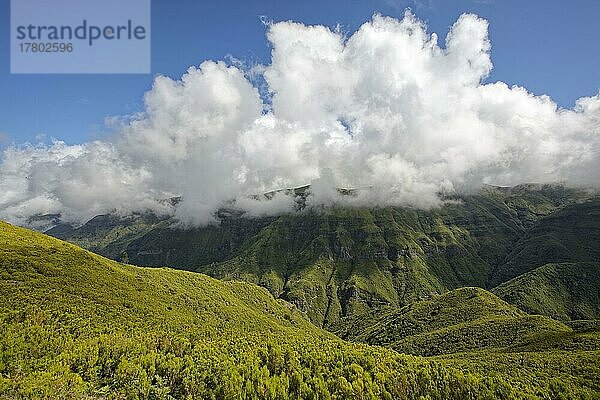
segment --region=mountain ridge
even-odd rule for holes
[[[512,187],[485,187],[480,192],[459,198],[441,208],[428,211],[395,207],[355,208],[334,207],[327,210],[310,210],[270,217],[247,218],[238,214],[222,213],[220,223],[201,228],[183,229],[176,227],[171,219],[145,215],[123,219],[112,216],[99,216],[78,229],[55,228],[47,232],[117,260],[122,260],[138,265],[164,265],[193,270],[224,279],[241,279],[264,286],[275,296],[295,304],[319,326],[329,327],[345,316],[355,315],[387,305],[402,306],[464,286],[477,286],[488,289],[550,261],[583,261],[579,251],[561,255],[556,239],[545,243],[547,251],[517,268],[510,262],[528,253],[527,246],[537,243],[535,232],[545,229],[553,230],[556,238],[567,237],[577,247],[579,226],[591,233],[595,223],[600,227],[600,204],[595,194],[558,185],[527,185]],[[569,219],[572,235],[560,222]],[[562,256],[557,260],[552,259],[552,253]]]
[[[530,315],[507,303],[495,295],[480,288],[466,287],[447,292],[430,300],[422,301],[400,308],[389,307],[341,320],[334,332],[343,339],[388,347],[404,353],[426,356],[433,356],[484,349],[489,352],[500,352],[533,351],[541,349],[554,348],[589,350],[600,350],[600,335],[577,335],[569,326],[541,315]]]

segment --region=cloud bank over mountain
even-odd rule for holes
[[[600,95],[580,98],[573,109],[560,109],[548,96],[535,96],[522,87],[509,87],[503,82],[481,84],[492,69],[487,21],[469,13],[461,16],[453,25],[442,44],[435,33],[428,33],[425,24],[408,11],[402,20],[376,15],[350,36],[325,27],[289,22],[268,23],[267,34],[272,47],[271,64],[247,70],[221,62],[208,61],[191,68],[178,81],[160,75],[145,96],[145,111],[126,120],[110,139],[69,146],[58,140],[49,145],[24,145],[5,149],[0,170],[0,218],[26,225],[29,217],[41,214],[60,213],[64,221],[77,223],[114,209],[123,214],[146,210],[175,214],[183,223],[202,224],[212,221],[216,210],[229,201],[254,215],[282,212],[291,208],[294,200],[282,194],[267,203],[248,196],[280,188],[312,183],[311,205],[341,202],[429,207],[440,205],[439,193],[473,189],[484,183],[512,185],[524,182],[563,182],[573,185],[600,187]],[[335,187],[371,186],[354,197],[340,197]],[[250,76],[258,74],[264,78],[268,99],[262,97]],[[175,209],[161,200],[182,195],[182,201]]]

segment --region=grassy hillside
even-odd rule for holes
[[[600,335],[593,333],[586,335],[574,333],[570,327],[549,318],[538,315],[529,315],[503,301],[493,294],[478,288],[461,288],[444,294],[428,301],[418,302],[402,308],[386,308],[342,321],[336,331],[339,336],[349,340],[384,346],[406,353],[428,356],[463,352],[482,349],[505,352],[510,351],[529,351],[555,349],[569,349],[592,350],[600,349]]]
[[[186,399],[365,398],[488,398],[497,392],[518,397],[529,391],[551,389],[540,381],[519,392],[502,380],[484,380],[475,375],[467,375],[437,363],[398,354],[390,350],[346,343],[309,323],[294,307],[276,300],[264,289],[248,283],[218,281],[203,275],[167,269],[146,269],[113,262],[61,241],[0,222],[0,335],[0,398],[109,398]],[[592,395],[591,389],[570,387],[564,391]]]
[[[600,262],[600,199],[596,198],[590,200],[568,205],[534,223],[531,228],[527,230],[507,256],[505,262],[497,267],[491,276],[490,285],[494,286],[549,263],[576,262]]]
[[[346,399],[350,398],[365,399],[513,399],[538,397],[551,398],[595,398],[599,395],[597,353],[571,351],[559,369],[548,363],[545,353],[530,353],[538,364],[526,364],[518,375],[512,370],[489,373],[487,364],[493,362],[495,355],[479,356],[481,368],[469,364],[470,373],[460,372],[462,358],[430,360],[399,354],[389,349],[345,342],[311,324],[295,307],[274,298],[264,289],[248,283],[219,281],[200,274],[161,268],[147,269],[113,262],[66,243],[38,233],[0,223],[0,317],[0,398],[13,399],[47,398],[238,399]],[[507,305],[502,313],[522,315]]]
[[[491,291],[506,301],[530,313],[541,314],[560,320],[600,319],[600,263],[574,263],[546,264],[500,285]]]
[[[62,226],[52,229],[49,233],[109,257],[139,265],[167,266],[198,271],[214,277],[249,281],[267,288],[274,296],[294,304],[318,325],[329,329],[342,317],[358,315],[383,306],[401,307],[464,286],[494,287],[499,276],[509,278],[538,266],[536,261],[562,254],[556,251],[535,256],[529,264],[511,264],[511,257],[520,257],[521,253],[512,251],[530,233],[563,210],[585,206],[576,203],[592,197],[587,193],[554,185],[521,185],[513,188],[486,187],[478,193],[453,199],[444,207],[427,211],[402,208],[335,208],[327,210],[305,210],[275,217],[249,219],[239,214],[222,211],[219,215],[221,224],[191,229],[178,228],[172,220],[144,215],[125,218],[101,216],[76,229]],[[589,213],[580,210],[570,223],[583,224]],[[571,260],[577,261],[581,253],[573,252]],[[533,250],[527,248],[523,255]]]

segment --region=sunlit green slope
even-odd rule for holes
[[[391,350],[347,343],[312,325],[293,306],[274,299],[265,289],[248,283],[218,281],[203,275],[167,269],[146,269],[113,262],[61,241],[0,222],[0,399],[106,398],[179,399],[268,399],[430,398],[443,399],[519,398],[530,392],[551,393],[547,381],[534,381],[517,390],[499,376],[492,379],[471,375],[422,359],[397,354]],[[591,387],[570,385],[562,392],[591,397]]]
[[[529,315],[506,303],[491,293],[479,288],[460,288],[446,293],[431,300],[418,302],[402,308],[388,307],[359,316],[344,319],[338,323],[336,333],[349,340],[384,346],[402,352],[420,355],[427,355],[446,366],[457,368],[484,378],[498,377],[521,389],[528,388],[532,382],[544,381],[548,383],[547,391],[530,391],[532,398],[565,399],[574,399],[585,394],[569,395],[562,393],[567,387],[585,387],[591,389],[590,398],[598,398],[600,393],[600,325],[595,321],[578,321],[572,324],[573,328],[546,317],[538,315]]]
[[[541,348],[573,348],[573,331],[568,326],[546,317],[538,315],[529,315],[506,303],[491,293],[479,288],[463,288],[451,291],[428,301],[418,302],[402,308],[386,308],[342,321],[336,332],[345,339],[390,347],[401,352],[427,356],[454,353],[482,349],[499,351],[534,350]],[[600,338],[586,340],[580,336],[580,346],[574,346],[580,349],[600,349]]]
[[[528,312],[547,315],[560,320],[600,319],[600,263],[572,263],[546,264],[500,285],[491,291],[506,301]]]
[[[464,286],[477,286],[489,289],[500,283],[549,262],[589,260],[599,255],[578,250],[578,246],[593,229],[598,201],[588,201],[595,195],[557,185],[521,185],[511,188],[486,187],[477,193],[454,198],[444,207],[427,211],[407,208],[336,208],[325,210],[305,209],[295,213],[263,218],[248,218],[232,212],[220,211],[220,224],[197,228],[183,229],[168,219],[142,215],[125,218],[98,216],[79,228],[55,227],[49,233],[112,258],[140,265],[168,266],[198,271],[214,277],[249,281],[267,288],[274,296],[294,304],[319,326],[330,328],[342,317],[358,315],[383,306],[401,307]],[[563,238],[568,239],[568,251],[562,252]],[[597,245],[590,242],[586,249]]]

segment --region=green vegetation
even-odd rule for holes
[[[491,285],[497,285],[548,263],[577,262],[597,262],[600,258],[600,199],[597,198],[568,205],[536,222],[531,228],[526,231],[506,257],[506,261],[495,270],[491,278]]]
[[[533,398],[550,399],[570,399],[585,398],[586,395],[581,393],[573,395],[564,393],[568,388],[585,387],[590,388],[591,398],[596,399],[600,397],[600,384],[599,351],[567,351],[500,353],[491,353],[487,351],[479,351],[434,357],[430,359],[440,362],[447,367],[457,368],[467,374],[474,374],[478,376],[484,375],[488,377],[500,377],[513,386],[513,390],[526,390],[530,384],[541,380],[547,382],[547,391],[534,393]]]
[[[79,228],[75,229],[67,225],[59,224],[45,233],[69,241],[89,250],[115,260],[141,265],[158,266],[170,266],[181,269],[188,269],[195,265],[223,261],[245,241],[246,237],[257,234],[271,219],[259,219],[251,220],[240,218],[235,214],[222,213],[220,226],[184,229],[178,225],[176,221],[166,217],[158,217],[150,213],[127,216],[101,215],[95,217]]]
[[[496,294],[506,301],[517,306],[521,309],[531,313],[546,315],[559,320],[600,319],[600,263],[581,263],[546,264],[500,285],[492,290]]]
[[[335,208],[328,210],[305,210],[275,217],[249,219],[230,211],[220,212],[220,224],[186,230],[174,224],[173,220],[144,215],[122,218],[101,215],[78,229],[62,226],[52,229],[49,233],[111,258],[138,265],[163,266],[194,270],[217,278],[248,281],[265,287],[276,297],[292,303],[318,325],[331,330],[341,318],[355,316],[386,306],[401,307],[465,286],[478,286],[489,290],[501,283],[550,262],[585,262],[599,259],[600,200],[593,194],[556,185],[522,185],[511,188],[486,187],[478,193],[450,199],[446,206],[428,211],[402,208]],[[595,318],[589,310],[584,313],[566,313],[568,318]],[[563,303],[578,302],[571,298],[560,298]],[[544,301],[531,296],[529,302]],[[544,314],[544,310],[527,309]],[[560,317],[553,312],[545,315]]]
[[[399,309],[359,315],[342,334],[357,340],[364,338],[418,354],[439,354],[469,350],[486,349],[430,358],[403,355],[386,348],[346,342],[310,323],[295,306],[271,295],[267,290],[249,283],[217,280],[197,273],[160,268],[140,268],[111,261],[67,243],[0,222],[0,326],[0,399],[108,398],[113,399],[352,399],[591,399],[600,397],[600,371],[597,324],[576,322],[578,332],[546,317],[530,316],[481,289],[465,288]],[[322,269],[310,270],[315,279],[325,279],[330,258],[325,257]],[[370,280],[355,281],[367,291]],[[336,280],[330,275],[328,288],[332,288]],[[410,334],[401,347],[403,333]]]
[[[592,389],[594,399],[600,396],[600,321],[572,321],[572,328],[544,316],[526,314],[483,289],[475,288],[461,288],[427,301],[418,302],[402,308],[388,307],[359,316],[344,319],[338,324],[336,333],[349,340],[384,346],[409,354],[433,356],[429,358],[445,365],[481,377],[500,377],[515,388],[524,389],[531,383],[542,379],[549,383],[549,390],[546,394],[535,393],[536,398],[565,398],[560,392],[566,387],[586,387]]]
[[[484,377],[478,372],[466,374],[446,364],[445,360],[433,361],[402,355],[387,349],[347,343],[314,326],[292,306],[274,298],[264,289],[248,283],[219,281],[200,274],[166,269],[146,269],[113,262],[61,241],[0,222],[0,291],[3,301],[0,306],[0,398],[46,399],[67,398],[164,399],[278,399],[282,398],[307,399],[403,399],[464,399],[523,398],[540,395],[549,397],[557,393],[566,398],[593,398],[597,393],[595,387],[584,380],[576,385],[565,379],[560,386],[537,379],[511,383],[499,375]]]
[[[389,307],[341,321],[336,331],[340,337],[350,340],[388,347],[404,353],[427,356],[455,353],[483,349],[500,352],[517,351],[530,351],[556,349],[600,350],[600,334],[596,332],[587,334],[576,334],[570,327],[546,317],[538,315],[529,315],[503,301],[491,293],[479,288],[461,288],[449,292],[428,301],[418,302],[402,308]]]

